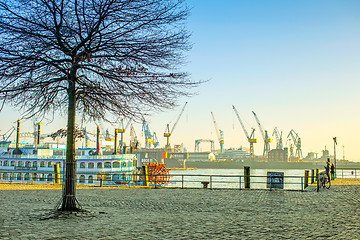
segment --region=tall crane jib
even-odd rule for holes
[[[250,137],[245,127],[235,106],[233,106],[233,109],[237,117],[244,132],[246,136],[248,141],[250,144],[250,155],[253,160],[254,160],[255,156],[254,153],[254,143],[257,143],[257,140],[254,135],[255,131],[255,130],[253,127]]]
[[[171,149],[171,145],[170,144],[169,139],[173,132],[183,113],[187,104],[187,102],[186,102],[183,107],[175,122],[173,126],[170,131],[170,124],[167,124],[164,134],[164,138],[165,137],[167,138],[167,142],[165,146],[166,149]]]
[[[273,141],[271,140],[273,139],[269,138],[267,130],[264,131],[260,122],[257,116],[253,110],[252,112],[255,118],[257,123],[263,139],[264,141],[264,147],[263,156],[264,158],[268,158],[268,154],[270,150],[270,143]]]
[[[220,146],[220,151],[222,154],[224,147],[224,134],[222,130],[218,129],[218,127],[213,114],[211,111],[211,113],[213,121],[217,136]]]

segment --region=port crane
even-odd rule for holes
[[[119,147],[122,154],[122,152],[124,141],[123,136],[126,130],[129,126],[132,119],[133,118],[130,118],[124,128],[124,119],[121,119],[120,124],[120,128],[116,129],[115,130],[115,136],[118,133],[120,133]]]
[[[217,135],[220,146],[220,150],[221,154],[223,152],[224,144],[224,135],[222,130],[218,129],[218,127],[214,117],[213,112],[211,112],[212,117],[214,125]]]
[[[209,142],[211,145],[211,152],[215,151],[214,150],[214,141],[209,139],[198,139],[196,140],[195,141],[195,150],[193,151],[197,152],[200,152],[200,143],[207,142]]]
[[[299,159],[303,158],[301,146],[301,139],[298,134],[299,133],[297,133],[292,129],[289,133],[287,137],[291,136],[291,138],[296,148],[295,157],[298,157]]]
[[[250,143],[250,155],[253,160],[255,156],[254,153],[254,143],[257,143],[257,140],[254,135],[255,131],[255,128],[252,128],[252,131],[250,135],[248,133],[245,127],[235,106],[233,106],[233,109],[238,119],[245,134],[249,143]]]
[[[169,139],[181,117],[187,104],[187,102],[186,102],[183,107],[179,115],[178,116],[178,117],[170,131],[170,124],[167,124],[164,134],[164,138],[165,137],[167,138],[167,142],[165,146],[166,149],[171,149],[171,148],[170,144]]]
[[[16,129],[13,125],[13,127],[11,127],[8,131],[3,134],[0,135],[1,136],[3,137],[3,141],[6,142],[8,141],[12,134],[15,130]]]
[[[261,133],[262,137],[264,141],[264,147],[263,156],[267,158],[270,150],[270,144],[272,141],[272,140],[268,135],[267,130],[264,131],[260,122],[257,116],[253,110],[252,112],[255,118]]]
[[[273,137],[275,134],[276,142],[276,149],[283,149],[282,131],[281,130],[280,134],[278,130],[276,126],[275,128],[272,135]]]
[[[155,132],[151,133],[149,125],[145,119],[143,115],[142,117],[143,118],[142,129],[143,133],[144,131],[145,139],[145,147],[147,148],[151,148],[151,146],[157,147],[159,144],[158,140],[157,139],[156,134]]]

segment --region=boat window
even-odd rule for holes
[[[97,174],[96,177],[97,175],[97,179],[99,182],[102,178],[102,174]]]
[[[53,167],[54,163],[52,162],[48,162],[48,167]]]
[[[40,167],[45,167],[45,161],[41,161],[40,163]]]
[[[26,167],[31,167],[31,162],[30,161],[26,161],[25,164]]]
[[[18,167],[22,167],[23,166],[23,162],[22,161],[18,161]]]
[[[0,166],[2,166],[2,161],[0,161]]]
[[[102,168],[102,163],[100,162],[97,163],[97,168]]]
[[[93,162],[89,162],[88,164],[88,168],[94,168],[94,163]]]
[[[83,175],[81,175],[79,179],[79,183],[85,183],[85,176]]]
[[[111,181],[111,175],[110,174],[106,174],[104,177],[104,180],[107,181]]]
[[[118,161],[114,162],[113,163],[113,168],[120,168],[120,162],[116,162]]]
[[[24,176],[24,180],[30,180],[30,174],[28,173],[27,172]]]
[[[45,175],[44,174],[40,174],[39,179],[41,181],[45,181]]]
[[[111,162],[105,162],[104,164],[104,168],[111,168]]]
[[[8,161],[4,161],[3,164],[3,166],[8,166],[9,164],[9,162]]]
[[[32,178],[33,181],[36,181],[37,179],[37,174],[35,173],[33,173]]]
[[[37,161],[34,161],[33,163],[33,167],[37,167],[38,166]]]
[[[48,174],[47,179],[48,182],[52,182],[53,178],[52,174]]]
[[[7,173],[3,173],[3,179],[6,180],[8,179],[8,174]]]
[[[88,179],[88,183],[93,183],[93,176],[89,176]]]
[[[85,162],[80,162],[80,168],[85,168]]]
[[[22,175],[23,174],[19,173],[17,175],[17,180],[22,180]]]
[[[11,166],[15,166],[15,161],[11,161],[11,165],[10,163]]]

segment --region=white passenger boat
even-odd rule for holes
[[[46,147],[20,147],[21,154],[14,154],[15,148],[10,148],[10,142],[0,142],[0,180],[4,182],[29,182],[50,183],[54,182],[54,165],[58,164],[60,168],[60,178],[62,179],[65,163],[65,150],[59,150],[58,148]],[[82,148],[77,149],[76,164],[77,184],[99,184],[100,182],[105,185],[118,184],[136,184],[136,180],[137,162],[137,154],[126,154],[92,155],[97,150],[89,148]]]

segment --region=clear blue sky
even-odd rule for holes
[[[332,137],[337,136],[339,144],[337,148],[338,158],[342,158],[342,145],[345,145],[345,154],[347,159],[360,161],[360,155],[358,150],[360,131],[360,7],[360,0],[292,1],[258,0],[251,1],[233,0],[187,0],[193,11],[188,22],[188,28],[192,33],[193,48],[188,54],[188,63],[182,68],[191,73],[194,80],[210,80],[197,89],[198,95],[189,99],[181,99],[178,104],[182,105],[188,100],[188,106],[171,139],[171,143],[184,143],[188,150],[194,150],[194,139],[205,138],[217,139],[209,112],[213,112],[218,123],[225,135],[225,147],[249,146],[232,109],[234,104],[246,123],[248,129],[257,126],[251,112],[256,112],[264,128],[271,133],[276,126],[282,132],[285,140],[291,128],[298,132],[302,139],[304,156],[310,151],[320,152],[326,146],[333,154]],[[181,107],[165,113],[154,114],[150,119],[152,129],[156,131],[161,144],[165,143],[163,132],[167,122],[176,119]],[[10,126],[9,121],[16,121],[17,115],[7,116],[7,111],[1,114],[4,124],[3,131]],[[261,136],[257,131],[258,142],[255,146],[255,154],[262,154],[263,147]],[[137,125],[137,133],[141,138],[141,126]],[[88,128],[96,129],[94,124]],[[209,149],[205,144],[203,150]]]

